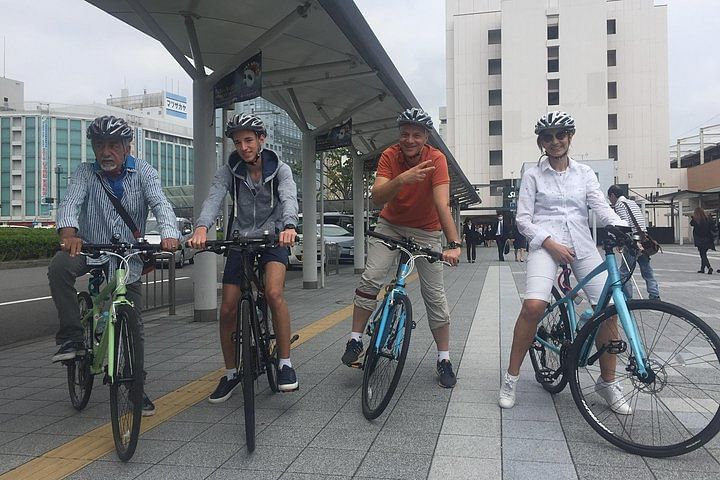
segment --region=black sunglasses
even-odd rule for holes
[[[564,140],[568,136],[572,133],[566,130],[562,130],[554,134],[550,133],[546,133],[539,136],[541,142],[546,143],[551,143],[554,138],[560,141]]]

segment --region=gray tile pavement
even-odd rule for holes
[[[215,405],[202,401],[143,434],[133,460],[122,464],[113,451],[68,477],[74,479],[114,478],[121,479],[320,479],[360,478],[425,479],[519,479],[548,477],[565,479],[624,478],[719,478],[720,440],[682,458],[652,459],[630,455],[608,444],[587,425],[577,411],[568,389],[551,397],[534,380],[529,360],[523,366],[516,408],[502,412],[496,404],[501,374],[506,366],[514,322],[519,311],[524,285],[524,263],[492,261],[497,251],[492,247],[478,249],[478,262],[446,270],[446,291],[452,314],[451,356],[458,375],[458,386],[450,391],[437,386],[434,372],[435,349],[416,281],[408,285],[417,322],[401,383],[385,413],[371,423],[362,416],[360,402],[361,370],[351,370],[339,363],[349,329],[349,317],[294,349],[292,355],[302,387],[292,394],[272,395],[261,377],[257,390],[257,449],[248,455],[244,442],[242,395],[236,394],[225,404]],[[0,348],[0,475],[108,421],[108,389],[97,382],[88,408],[78,413],[68,403],[64,371],[48,362],[55,348],[51,338]],[[149,393],[156,399],[222,366],[215,324],[191,323],[191,308],[179,307],[177,316],[145,314]],[[698,275],[695,248],[671,246],[653,259],[663,298],[681,304],[697,313],[716,329],[720,326],[720,276]],[[349,304],[358,277],[346,266],[321,291],[302,290],[300,280],[288,281],[287,293],[295,331]],[[720,255],[710,259],[720,265]]]

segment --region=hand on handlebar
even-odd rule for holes
[[[177,239],[173,238],[166,238],[161,240],[161,244],[160,245],[162,250],[165,251],[169,252],[173,252],[179,249],[179,243]]]
[[[278,245],[282,247],[292,247],[295,243],[297,235],[295,229],[287,229],[280,232],[278,239]]]
[[[83,242],[81,238],[74,236],[70,236],[66,237],[61,237],[60,247],[63,251],[68,252],[71,257],[74,257],[81,253],[83,244]]]
[[[453,248],[455,249],[450,249],[443,252],[442,257],[442,261],[446,262],[451,266],[456,266],[459,262],[459,258],[461,254],[461,248]]]
[[[207,228],[203,226],[196,228],[191,238],[187,242],[188,246],[192,248],[199,249],[203,249],[206,247],[207,235]]]

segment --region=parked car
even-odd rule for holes
[[[190,248],[187,244],[187,240],[191,237],[193,230],[193,225],[189,219],[177,216],[176,220],[178,229],[181,233],[180,244],[181,248],[174,253],[174,260],[176,268],[183,268],[186,262],[193,264],[194,260],[195,249]],[[145,235],[145,239],[152,244],[160,244],[161,239],[157,221],[154,217],[149,217],[146,224]],[[160,255],[157,261],[158,265],[163,265],[168,262],[169,255],[164,256]]]
[[[352,233],[346,229],[340,226],[332,224],[325,224],[323,228],[324,238],[326,243],[334,242],[340,246],[340,262],[352,262],[354,257],[354,237]],[[302,265],[303,251],[303,227],[301,223],[297,227],[298,240],[294,246],[290,249],[289,262],[290,268],[294,265]],[[320,259],[320,224],[316,225],[316,247],[318,262]]]

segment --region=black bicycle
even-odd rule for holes
[[[264,297],[264,270],[258,260],[265,249],[277,246],[276,236],[265,232],[262,236],[256,237],[235,235],[229,240],[206,241],[206,248],[197,252],[209,251],[218,254],[224,254],[230,250],[237,250],[242,257],[243,270],[240,285],[242,293],[238,306],[237,322],[233,338],[235,345],[235,365],[242,380],[244,404],[245,428],[247,451],[252,452],[255,448],[255,382],[262,374],[266,374],[270,388],[275,393],[279,392],[277,381],[278,367],[278,356],[269,308]],[[298,335],[291,337],[291,343],[298,339]]]

